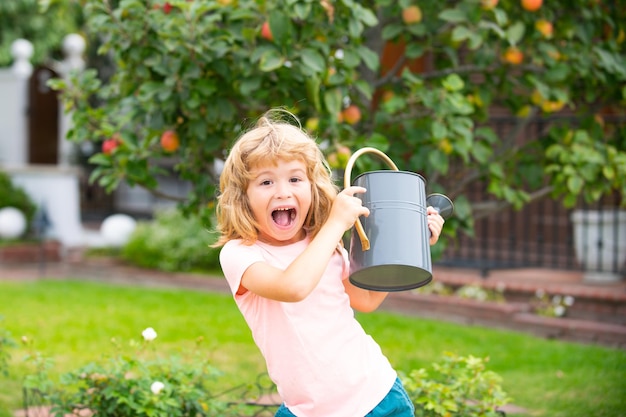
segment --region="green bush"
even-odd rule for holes
[[[211,395],[209,384],[219,378],[220,372],[204,358],[200,349],[184,358],[175,356],[160,357],[154,348],[153,341],[157,334],[151,327],[142,332],[143,341],[131,340],[127,347],[113,339],[119,353],[101,363],[92,362],[75,370],[61,375],[58,382],[52,381],[49,377],[46,369],[38,366],[39,371],[27,377],[24,385],[26,389],[38,392],[46,402],[51,405],[51,413],[55,416],[74,415],[77,410],[86,410],[99,416],[140,417],[158,416],[179,417],[222,416],[240,415],[239,410],[221,398],[221,394]],[[197,344],[203,339],[199,338]]]
[[[204,227],[198,217],[185,217],[179,210],[157,211],[154,220],[139,222],[129,241],[122,249],[121,254],[122,258],[129,262],[145,268],[152,268],[167,271],[208,271],[219,269],[219,250],[209,247],[217,237],[210,231]]]
[[[36,211],[36,206],[28,194],[21,188],[13,184],[12,180],[7,173],[0,171],[0,209],[6,207],[13,207],[18,209],[26,216],[27,223],[30,227]]]
[[[501,377],[492,371],[486,370],[485,364],[488,360],[471,356],[463,357],[451,353],[447,353],[441,362],[433,364],[433,371],[429,372],[425,369],[414,370],[408,376],[402,375],[403,382],[416,408],[415,417],[440,417],[449,416],[480,417],[492,417],[504,415],[497,408],[511,401],[501,387]]]

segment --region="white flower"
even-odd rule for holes
[[[570,296],[565,296],[564,299],[564,304],[567,306],[572,306],[574,303],[574,297]]]
[[[565,313],[565,307],[560,305],[554,307],[554,312],[555,316],[560,317],[562,317]]]
[[[561,303],[562,297],[559,295],[555,295],[554,297],[553,295],[552,303],[556,305]]]
[[[544,290],[540,288],[538,288],[535,293],[535,295],[536,297],[542,299],[545,294]]]
[[[163,390],[165,386],[162,382],[158,381],[154,381],[156,382],[153,382],[150,388],[153,394],[158,394]]]
[[[144,339],[144,340],[149,342],[153,340],[157,337],[157,333],[156,332],[152,327],[149,327],[142,331],[142,335]]]

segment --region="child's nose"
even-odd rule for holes
[[[289,182],[280,182],[278,185],[276,194],[278,198],[287,198],[291,196],[292,194],[290,184]]]

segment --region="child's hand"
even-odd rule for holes
[[[427,217],[428,227],[431,233],[431,236],[429,241],[430,245],[434,245],[438,240],[442,230],[444,222],[443,218],[433,207],[429,206],[427,209]]]
[[[350,229],[354,224],[359,216],[363,215],[367,217],[370,213],[368,208],[363,206],[361,200],[354,194],[367,192],[365,188],[356,186],[350,186],[339,193],[335,199],[328,221],[336,221],[343,228],[342,231]]]

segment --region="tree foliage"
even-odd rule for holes
[[[13,61],[11,53],[11,46],[14,41],[21,38],[26,39],[33,43],[34,47],[33,55],[31,59],[35,65],[43,64],[51,58],[60,58],[62,41],[67,34],[77,31],[83,22],[78,2],[68,0],[51,5],[42,12],[37,0],[10,0],[0,2],[0,67],[10,66]]]
[[[92,155],[91,162],[97,166],[92,178],[111,191],[122,181],[158,190],[156,176],[163,172],[163,161],[174,161],[175,173],[194,186],[183,206],[209,217],[218,177],[213,162],[224,157],[233,140],[267,109],[283,106],[297,115],[305,127],[323,143],[329,160],[339,171],[345,163],[345,149],[375,146],[388,154],[400,168],[418,172],[427,177],[429,192],[444,192],[456,201],[456,222],[470,227],[472,218],[504,206],[521,207],[533,199],[551,196],[572,207],[581,196],[592,202],[606,194],[626,191],[626,133],[624,105],[626,97],[626,69],[625,36],[626,8],[606,0],[573,0],[566,6],[559,2],[546,2],[536,11],[526,10],[519,1],[456,0],[443,2],[324,0],[253,1],[249,0],[120,0],[83,0],[87,34],[101,43],[99,52],[111,58],[116,72],[105,80],[93,68],[56,84],[74,118],[70,140],[98,142],[114,138],[114,151]],[[491,202],[470,202],[465,191],[475,183],[485,184]],[[163,131],[174,131],[181,146],[165,151],[160,142]],[[370,169],[377,161],[359,161],[359,169]]]

